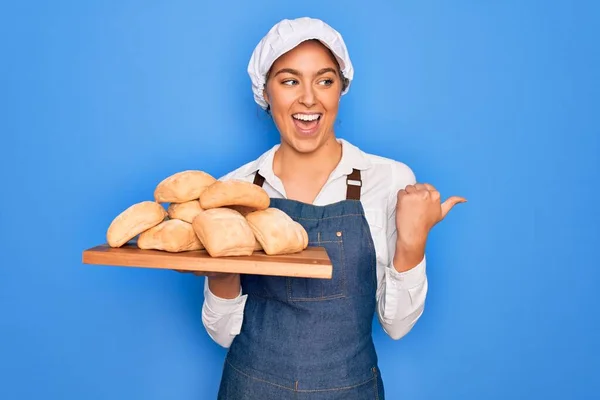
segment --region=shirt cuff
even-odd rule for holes
[[[410,289],[422,285],[426,278],[426,257],[424,257],[421,262],[411,269],[407,271],[403,272],[399,272],[394,268],[393,263],[388,269],[388,277],[390,278],[390,282],[396,287],[406,289]]]
[[[213,294],[210,290],[208,283],[208,278],[206,278],[204,294],[206,305],[211,311],[217,314],[230,314],[234,308],[241,305],[243,306],[248,295],[242,295],[242,291],[240,286],[240,291],[237,297],[230,299],[221,298]]]

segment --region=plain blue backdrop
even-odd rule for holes
[[[0,399],[103,399],[186,400],[215,398],[225,351],[209,339],[201,323],[203,278],[167,271],[82,265],[81,251],[104,242],[107,226],[118,213],[135,202],[152,198],[154,187],[164,177],[184,169],[202,169],[219,176],[258,156],[279,140],[272,123],[253,101],[246,66],[253,48],[270,27],[281,19],[310,16],[324,19],[344,35],[356,70],[355,81],[342,102],[337,134],[368,151],[406,162],[421,181],[435,184],[444,196],[459,195],[467,197],[431,234],[428,246],[429,295],[424,315],[412,331],[400,341],[391,340],[373,324],[388,399],[591,399],[600,391],[599,312],[598,210],[600,81],[599,6],[594,1],[373,1],[352,3],[343,1],[157,1],[4,1],[0,7],[0,211],[2,219],[0,273]]]

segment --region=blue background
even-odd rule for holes
[[[215,399],[225,350],[210,341],[201,323],[203,278],[166,271],[82,265],[81,251],[104,242],[109,222],[128,205],[150,198],[159,180],[182,169],[204,169],[217,177],[258,156],[279,140],[272,123],[253,101],[245,66],[256,43],[280,19],[308,15],[324,19],[344,35],[356,69],[356,79],[342,103],[337,133],[367,151],[407,162],[420,180],[436,184],[444,197],[457,194],[469,198],[432,231],[428,248],[429,295],[425,315],[402,341],[391,341],[376,323],[375,337],[389,399],[590,399],[600,390],[598,333],[599,313],[598,211],[600,54],[597,1],[370,1],[363,3],[308,1],[286,4],[281,1],[38,1],[4,2],[0,9],[0,126],[1,138],[0,399]]]

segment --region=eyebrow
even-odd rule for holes
[[[278,70],[276,74],[273,76],[276,76],[283,73],[288,73],[293,75],[300,76],[302,75],[299,71],[291,68],[285,68]],[[321,75],[326,73],[331,72],[335,74],[337,72],[334,68],[328,67],[327,67],[319,70],[316,75]]]

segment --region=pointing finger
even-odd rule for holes
[[[442,219],[445,218],[445,217],[448,213],[456,204],[465,202],[467,201],[465,198],[457,196],[452,196],[445,201],[441,204],[442,214]]]

